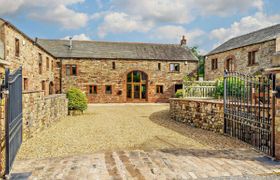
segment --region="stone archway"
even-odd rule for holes
[[[128,73],[127,72],[126,79],[126,95],[127,101],[147,101],[148,77],[148,76],[145,72],[137,70],[135,70]]]

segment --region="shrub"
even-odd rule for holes
[[[245,97],[246,93],[245,93],[247,90],[244,80],[241,79],[237,77],[227,78],[227,91],[229,95],[229,96],[234,97]],[[219,78],[216,82],[216,87],[215,96],[216,98],[225,96],[224,95],[224,80],[223,78]]]
[[[67,93],[68,103],[68,109],[71,110],[78,110],[83,111],[87,109],[87,99],[85,94],[80,90],[76,88],[72,88],[70,89],[69,89]]]
[[[175,94],[175,97],[178,98],[182,98],[183,96],[183,90],[181,89],[179,90],[177,90]]]

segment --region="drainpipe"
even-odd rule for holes
[[[62,59],[60,59],[60,63],[59,72],[59,79],[60,89],[60,93],[62,93],[62,67],[63,67],[62,63]]]

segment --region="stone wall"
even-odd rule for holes
[[[113,103],[127,102],[126,83],[128,73],[137,70],[142,71],[148,75],[147,91],[147,102],[167,102],[169,98],[175,94],[175,84],[182,84],[182,80],[185,75],[196,70],[197,68],[197,62],[189,61],[186,65],[185,61],[172,61],[138,60],[114,60],[104,59],[100,60],[96,59],[63,59],[62,70],[62,92],[65,93],[70,87],[77,87],[86,93],[90,103],[98,103],[115,102]],[[77,76],[66,76],[66,64],[77,65]],[[169,67],[170,63],[180,63],[180,72],[170,72]],[[87,89],[89,85],[97,85],[97,94],[89,94]],[[105,94],[105,85],[112,85],[112,94]],[[156,93],[156,85],[163,85],[163,94]],[[158,69],[158,63],[161,63],[161,70]],[[115,62],[115,69],[112,68],[112,63]]]
[[[54,122],[68,115],[68,101],[65,94],[60,94],[52,95],[48,96],[44,96],[44,92],[42,91],[34,91],[32,92],[24,92],[23,95],[23,133],[24,139],[26,139],[32,136],[32,134],[37,132],[44,128],[49,126]]]
[[[185,99],[181,99],[173,98],[171,99],[170,100],[170,114],[172,119],[181,122],[185,123],[194,127],[202,128],[203,129],[221,133],[223,133],[224,115],[224,110],[223,103],[222,101],[210,100],[203,100]]]
[[[226,65],[226,60],[231,57],[235,63],[235,71],[241,72],[246,74],[250,74],[255,73],[255,72],[268,67],[271,65],[273,56],[275,52],[276,44],[275,40],[271,40],[273,41],[268,41],[263,43],[252,45],[235,49],[221,53],[216,54],[207,56],[205,63],[205,79],[208,80],[213,80],[220,77],[223,77],[224,70]],[[257,50],[256,57],[256,65],[248,65],[248,52],[253,51]],[[218,69],[212,70],[211,61],[217,58],[218,60]]]

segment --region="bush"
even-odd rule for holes
[[[87,109],[87,99],[85,94],[80,90],[76,88],[72,88],[70,89],[69,89],[67,93],[68,103],[68,109],[71,110],[78,110],[83,111]]]
[[[175,97],[178,98],[182,98],[183,96],[183,90],[181,89],[179,90],[177,90],[175,94]]]
[[[227,91],[229,95],[229,96],[234,97],[245,97],[246,95],[247,89],[244,80],[241,79],[237,77],[227,78]],[[217,98],[225,96],[224,95],[224,80],[223,78],[219,78],[216,82],[217,82],[216,85],[215,97]]]

